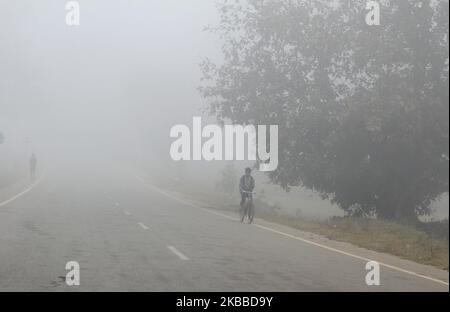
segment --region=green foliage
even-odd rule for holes
[[[383,1],[380,27],[365,25],[365,0],[322,1],[250,0],[229,2],[220,5],[221,23],[215,30],[223,40],[224,63],[217,65],[207,60],[202,65],[204,76],[201,92],[210,102],[209,112],[220,120],[230,120],[235,123],[279,124],[279,165],[277,170],[269,174],[270,180],[286,189],[300,185],[317,191],[337,204],[351,215],[361,216],[374,215],[390,219],[415,220],[418,215],[429,214],[429,202],[448,189],[449,158],[448,23],[448,0],[418,2],[414,0]]]

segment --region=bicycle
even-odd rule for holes
[[[244,202],[240,210],[240,217],[241,223],[243,223],[246,216],[247,216],[248,224],[251,224],[253,220],[254,216],[254,211],[253,196],[254,192],[243,191],[240,191],[246,194],[245,198],[246,197]]]

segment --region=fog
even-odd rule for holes
[[[172,141],[169,137],[169,130],[175,124],[192,125],[192,116],[202,116],[205,122],[215,120],[204,115],[205,101],[198,92],[201,75],[199,64],[206,58],[221,61],[221,40],[205,30],[206,26],[218,24],[218,13],[214,1],[198,0],[187,3],[178,1],[80,1],[80,27],[68,27],[64,20],[66,12],[61,2],[45,1],[2,1],[0,14],[0,35],[2,39],[0,95],[2,130],[6,137],[3,158],[23,174],[27,169],[29,156],[33,151],[37,154],[41,167],[66,176],[68,171],[90,170],[111,165],[132,167],[136,170],[144,169],[148,175],[166,179],[179,179],[199,183],[202,188],[216,183],[218,170],[224,166],[225,161],[176,163],[170,158],[169,148]],[[237,165],[240,171],[250,163],[245,162]]]
[[[24,171],[31,153],[37,153],[42,168],[53,167],[75,170],[115,163],[146,170],[147,174],[179,179],[182,173],[187,180],[202,183],[201,188],[216,183],[218,172],[224,165],[224,161],[175,163],[169,157],[169,129],[175,124],[191,124],[193,116],[203,116],[204,120],[215,121],[203,114],[206,103],[198,91],[201,75],[199,63],[207,57],[217,62],[221,60],[221,40],[214,34],[203,30],[206,26],[219,24],[218,12],[215,3],[207,0],[186,1],[81,1],[81,27],[68,27],[65,23],[65,8],[58,1],[1,1],[0,22],[1,47],[0,52],[0,124],[6,139],[1,157],[5,160],[3,167]],[[295,191],[288,194],[266,182],[265,188],[274,191],[272,196],[295,207],[299,195]],[[339,210],[324,201],[319,209],[311,209],[312,216],[340,214]],[[446,200],[443,205],[437,204],[440,214],[445,213]],[[264,174],[256,173],[258,181],[267,182]],[[250,163],[237,163],[239,172]],[[311,193],[306,197],[316,196]]]
[[[50,162],[66,160],[74,160],[80,167],[91,161],[116,160],[132,162],[139,160],[157,167],[164,162],[168,162],[169,130],[173,124],[187,122],[204,104],[197,91],[200,78],[198,63],[208,54],[218,54],[220,46],[215,45],[211,34],[202,31],[205,26],[216,21],[214,4],[209,1],[196,1],[187,3],[176,1],[81,1],[81,27],[68,27],[65,23],[65,8],[59,1],[39,1],[2,1],[0,14],[1,60],[0,94],[2,131],[11,135],[6,141],[22,141],[29,137],[31,150],[36,150],[41,160]]]
[[[448,95],[448,26],[448,0],[436,0],[427,5],[380,0],[384,12],[378,29],[364,19],[366,0],[337,1],[80,0],[80,25],[68,26],[66,0],[0,0],[0,264],[0,290],[68,290],[71,286],[63,272],[69,260],[81,263],[82,290],[209,291],[372,291],[359,261],[373,259],[390,267],[379,289],[389,291],[448,291],[448,172],[448,116],[448,106],[442,104]],[[176,139],[169,137],[174,124],[193,128],[193,117],[201,116],[202,125],[270,126],[278,135],[263,139],[274,153],[264,160],[259,154],[252,159],[174,160],[170,149]],[[257,170],[276,158],[277,167],[267,173]],[[189,135],[190,153],[195,145],[194,130]],[[198,144],[209,138],[200,128]],[[447,5],[441,16],[436,8],[441,2]],[[228,145],[220,136],[220,154]],[[35,174],[32,154],[38,160]],[[243,172],[251,168],[252,179]],[[429,46],[418,48],[425,41]]]

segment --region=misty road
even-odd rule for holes
[[[108,168],[104,170],[66,171],[49,170],[43,179],[33,189],[0,207],[0,291],[255,291],[449,291],[447,285],[387,268],[381,266],[381,286],[369,286],[365,284],[365,265],[363,261],[278,234],[263,227],[241,224],[224,213],[205,210],[167,196],[126,171]],[[80,265],[80,286],[68,286],[65,282],[65,266],[68,261],[77,261]]]

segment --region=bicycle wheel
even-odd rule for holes
[[[246,213],[246,203],[244,203],[240,209],[240,218],[242,224],[244,221],[244,220]]]
[[[251,202],[249,205],[248,212],[248,218],[249,222],[248,222],[250,225],[253,221],[254,215],[254,206]]]

